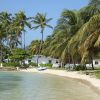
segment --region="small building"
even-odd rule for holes
[[[60,66],[60,62],[59,59],[55,59],[55,58],[48,57],[41,55],[33,55],[35,56],[31,59],[26,59],[25,62],[26,64],[30,64],[28,63],[31,62],[41,64],[45,64],[49,63],[53,64],[53,68],[55,66],[56,67]]]
[[[31,59],[25,59],[24,62],[25,64],[29,64],[31,61]]]

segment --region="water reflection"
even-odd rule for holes
[[[75,81],[71,79],[67,79],[62,77],[51,75],[46,74],[30,73],[12,72],[0,72],[0,100],[90,100],[88,99],[95,100],[99,100],[100,97],[92,90],[87,86],[77,81]]]

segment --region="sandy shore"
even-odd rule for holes
[[[78,72],[73,71],[75,72],[69,72],[65,70],[57,70],[49,69],[42,71],[38,71],[37,69],[33,68],[25,70],[21,70],[19,71],[28,72],[33,72],[44,73],[57,75],[71,78],[81,80],[82,81],[87,81],[89,84],[88,85],[96,87],[100,92],[100,79],[96,79],[96,78],[88,75],[82,74],[81,74]],[[85,83],[86,82],[84,82],[84,83]]]

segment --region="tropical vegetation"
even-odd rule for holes
[[[53,34],[46,39],[43,45],[44,46],[42,52],[42,54],[46,56],[50,56],[55,58],[59,58],[63,64],[63,65],[67,63],[73,63],[74,65],[78,63],[79,63],[84,66],[88,63],[92,63],[92,69],[94,69],[93,63],[93,59],[96,58],[100,58],[100,38],[100,0],[90,0],[89,4],[85,7],[80,9],[81,10],[75,11],[77,10],[71,10],[65,9],[63,10],[56,26],[54,29]]]
[[[79,10],[72,10],[64,9],[61,13],[59,20],[58,18],[57,24],[54,28],[50,25],[48,24],[52,19],[53,18],[48,18],[47,19],[46,14],[38,13],[33,17],[27,17],[24,12],[20,11],[14,15],[10,14],[12,13],[2,12],[0,14],[0,62],[3,62],[5,58],[6,59],[10,58],[10,59],[14,58],[13,60],[17,62],[21,61],[25,59],[30,56],[25,56],[26,55],[31,55],[31,56],[41,54],[47,56],[51,56],[51,57],[60,59],[61,62],[63,67],[66,63],[73,63],[75,67],[77,63],[81,64],[83,67],[80,68],[86,68],[85,64],[90,63],[92,64],[92,69],[94,69],[93,63],[93,59],[98,58],[100,58],[100,0],[90,0],[89,4]],[[30,45],[26,48],[25,44],[25,37],[24,39],[24,48],[22,45],[22,34],[24,34],[24,38],[25,36],[25,27],[27,27],[30,29],[40,29],[41,35],[41,40],[33,40]],[[53,29],[53,33],[44,40],[44,29],[47,27],[51,28]],[[20,53],[18,52],[21,51]]]

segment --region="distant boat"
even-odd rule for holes
[[[45,67],[38,67],[37,70],[40,71],[48,69]]]

